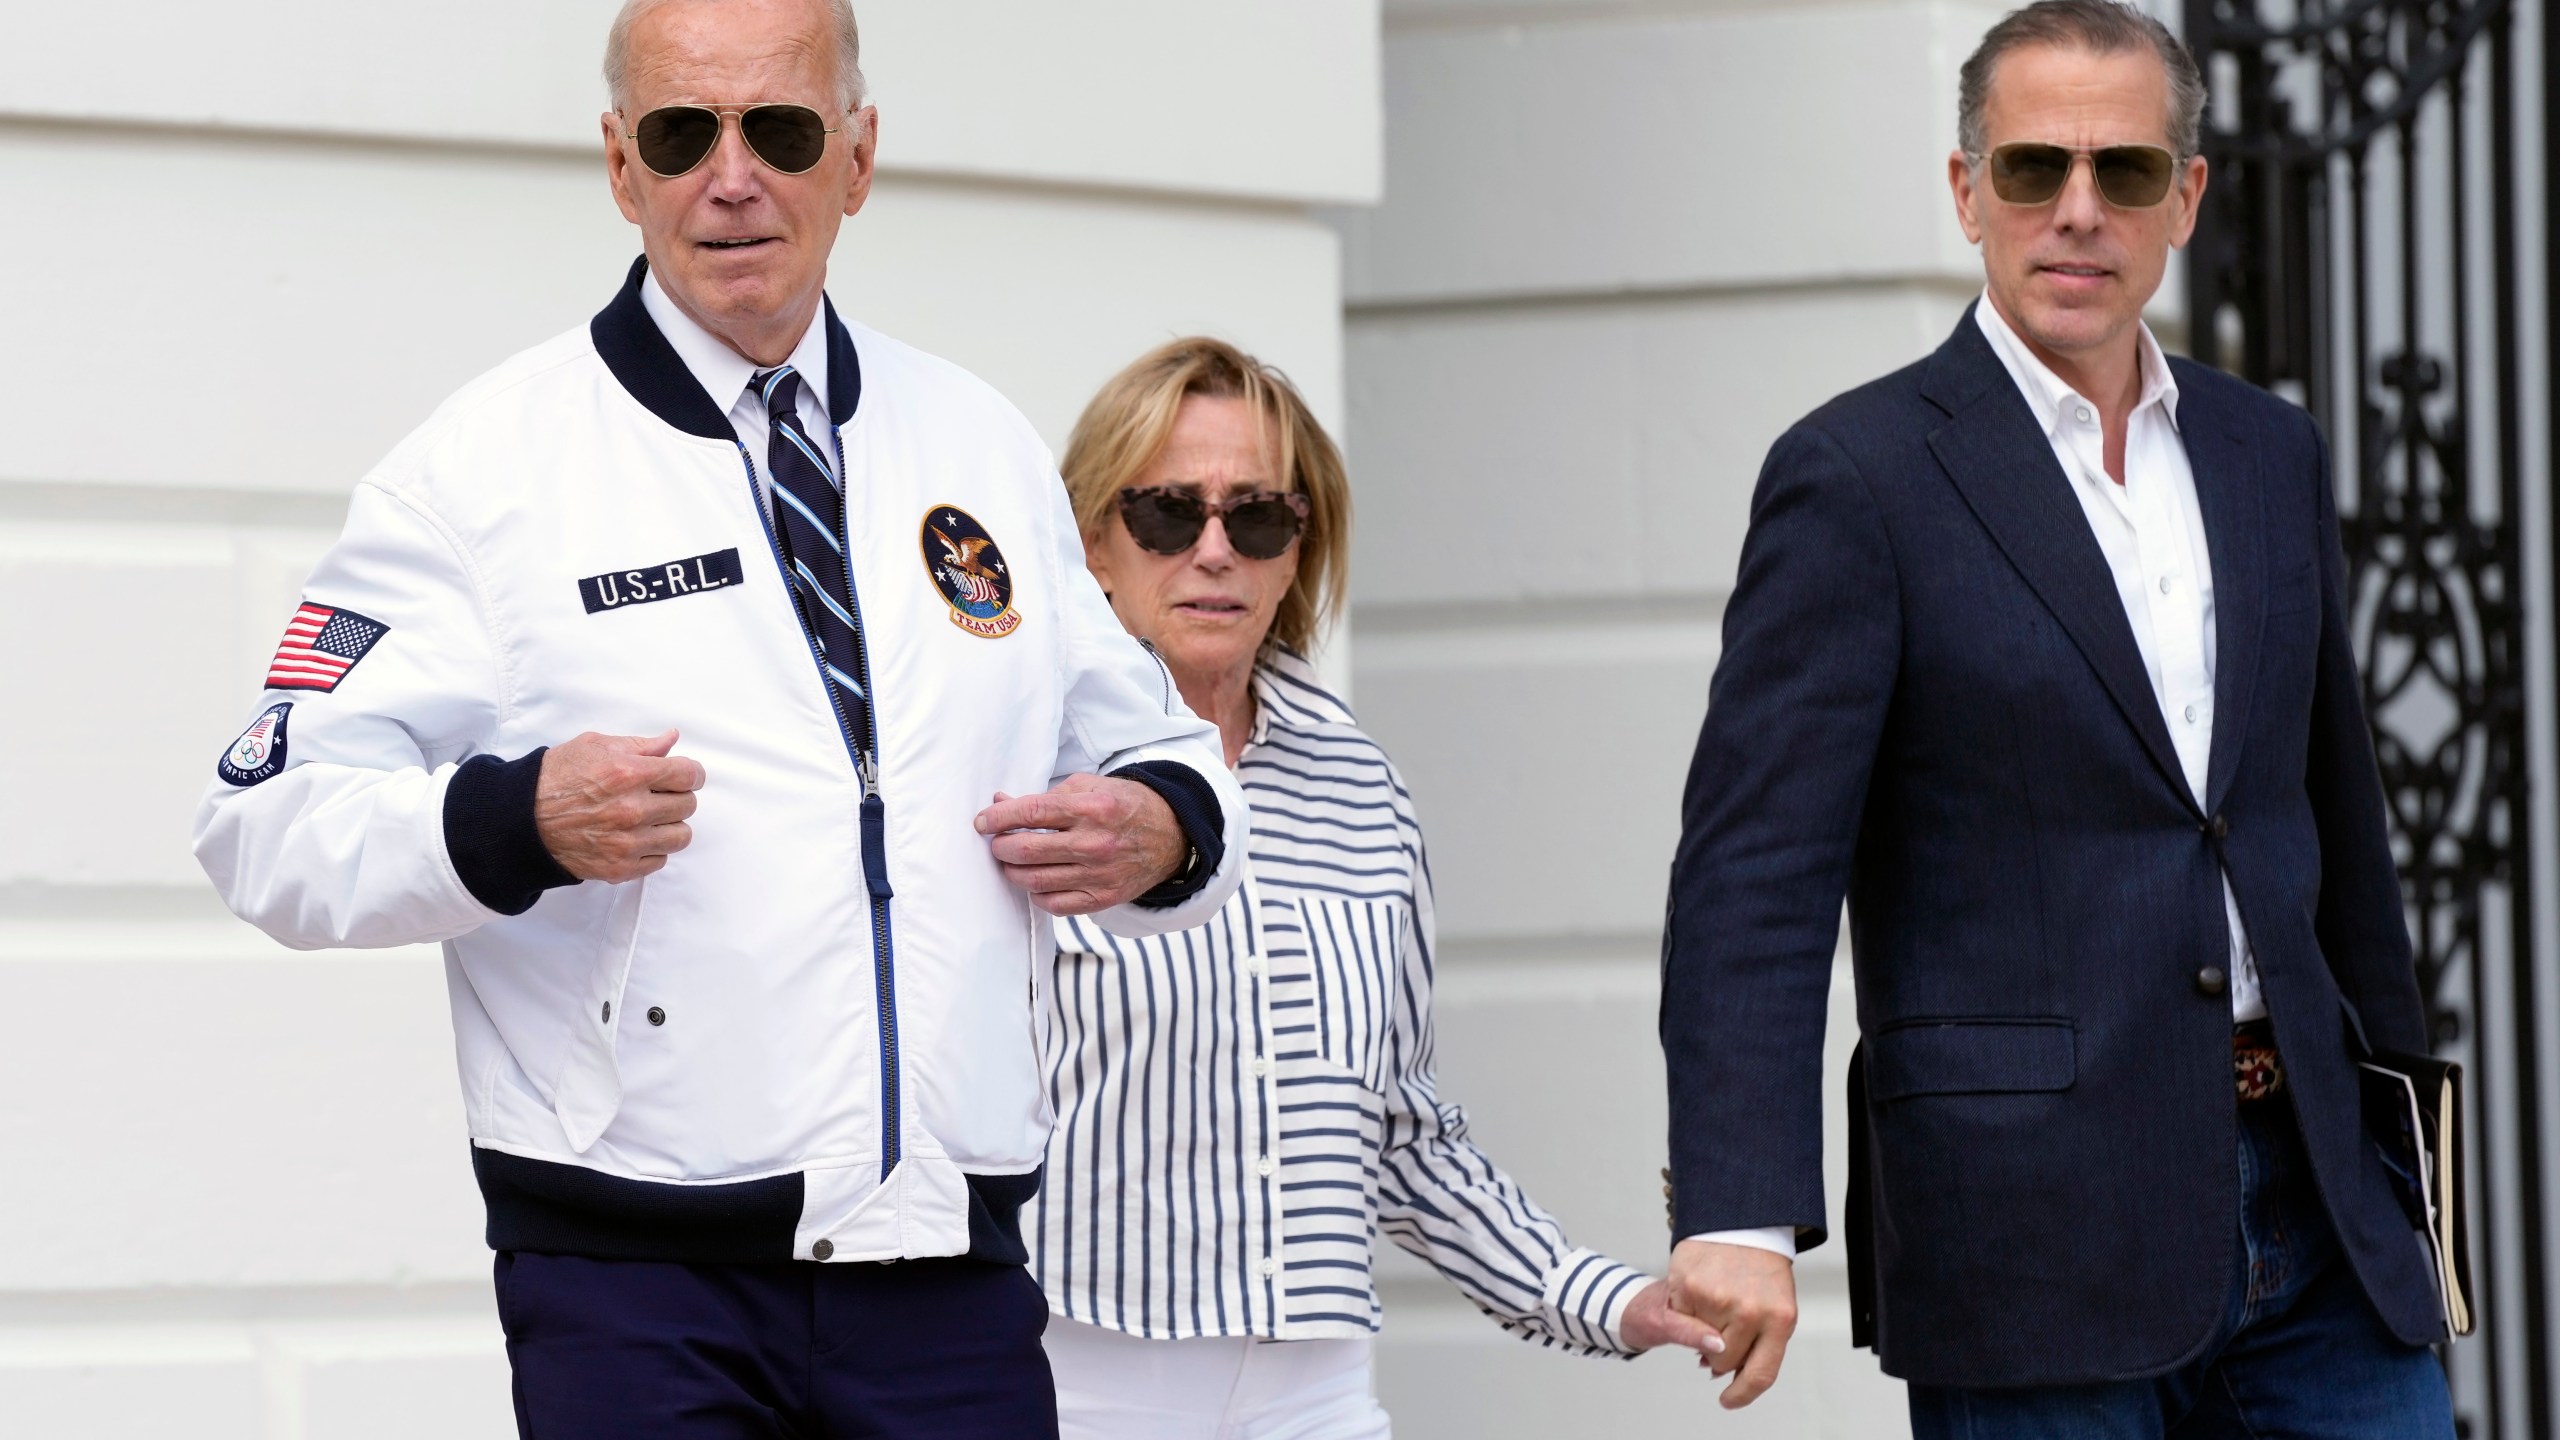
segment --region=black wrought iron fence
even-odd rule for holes
[[[2545,1437],[2553,1432],[2540,1029],[2550,995],[2531,945],[2524,488],[2529,425],[2547,423],[2547,395],[2527,407],[2524,344],[2544,331],[2521,314],[2524,206],[2543,207],[2543,185],[2520,174],[2519,94],[2540,98],[2541,57],[2520,54],[2515,36],[2529,0],[2187,0],[2185,34],[2211,82],[2210,188],[2187,270],[2191,351],[2300,401],[2322,420],[2336,459],[2357,643],[2426,1003],[2437,1047],[2467,1060],[2476,1085],[2474,1145],[2484,1320],[2482,1339],[2452,1356],[2458,1408],[2470,1436]]]

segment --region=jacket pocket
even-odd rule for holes
[[[572,1022],[559,1076],[554,1085],[553,1108],[575,1153],[585,1154],[617,1115],[624,1096],[618,1066],[618,1037],[624,993],[637,944],[647,886],[646,876],[613,887],[613,899],[596,961],[590,971],[586,996]]]
[[[1865,1040],[1867,1093],[1875,1104],[1921,1095],[2048,1092],[2069,1089],[2076,1079],[2076,1032],[2068,1019],[1923,1019],[1900,1022]]]

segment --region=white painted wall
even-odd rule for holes
[[[1581,1241],[1658,1268],[1669,1242],[1659,1193],[1666,1125],[1655,1024],[1660,918],[1678,807],[1758,468],[1776,435],[1820,401],[1933,350],[1982,282],[1943,188],[1958,65],[2004,6],[1891,0],[1386,0],[1386,201],[1339,216],[1346,238],[1350,451],[1362,505],[1353,655],[1360,715],[1406,769],[1432,846],[1442,921],[1443,1093],[1469,1105],[1477,1135]],[[1845,1271],[1837,1243],[1799,1262],[1804,1320],[1777,1389],[1743,1413],[1719,1410],[1713,1384],[1674,1356],[1619,1367],[1522,1350],[1417,1264],[1393,1264],[1380,1383],[1406,1440],[1625,1432],[1870,1440],[1907,1433],[1901,1386],[1849,1345]],[[1840,1094],[1852,1024],[1844,967],[1834,991],[1828,1122],[1835,1221],[1843,1172]]]
[[[15,757],[0,847],[0,1220],[18,1243],[0,1250],[0,1436],[467,1440],[513,1433],[454,1081],[441,971],[432,950],[291,955],[226,916],[186,852],[187,819],[216,754],[248,716],[261,668],[354,479],[463,380],[600,308],[638,247],[602,183],[596,67],[613,0],[58,4],[0,0],[0,166],[13,180],[0,251],[0,676],[0,752]],[[844,310],[973,368],[1011,395],[1055,445],[1098,382],[1148,344],[1195,329],[1224,335],[1286,367],[1337,428],[1343,417],[1339,239],[1308,207],[1370,202],[1379,188],[1379,23],[1375,0],[862,0],[867,70],[883,117],[882,182],[840,243],[831,288]]]

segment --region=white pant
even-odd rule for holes
[[[1369,1340],[1264,1341],[1246,1338],[1151,1340],[1051,1315],[1044,1343],[1056,1382],[1062,1440],[1389,1440],[1389,1421],[1372,1392]]]

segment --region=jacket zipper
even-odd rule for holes
[[[882,1082],[882,1177],[884,1182],[901,1158],[902,1074],[899,1051],[892,920],[889,903],[893,896],[885,865],[885,805],[878,785],[878,698],[868,657],[868,637],[852,563],[850,481],[839,428],[830,426],[844,498],[842,540],[847,558],[847,600],[855,621],[858,673],[866,698],[863,755],[856,760],[862,780],[861,831],[866,884],[871,897],[876,1003],[880,1035]]]
[[[851,559],[849,486],[843,510],[848,602],[855,624],[857,678],[868,698],[865,732],[857,737],[826,669],[811,620],[786,564],[771,517],[767,514],[752,457],[744,443],[737,445],[746,470],[750,499],[762,525],[786,595],[791,601],[824,693],[855,765],[862,791],[859,812],[862,860],[872,919],[873,953],[882,1074],[882,1176],[884,1180],[901,1158],[901,1068],[898,1055],[893,933],[888,901],[893,897],[885,862],[885,807],[878,784],[877,741],[877,699],[868,662],[868,644]],[[840,477],[846,475],[840,431],[833,436]]]
[[[1172,713],[1172,703],[1175,687],[1170,675],[1169,669],[1158,648],[1152,640],[1141,637],[1138,642],[1140,646],[1154,661],[1159,672],[1163,690],[1163,708],[1169,717]]]

